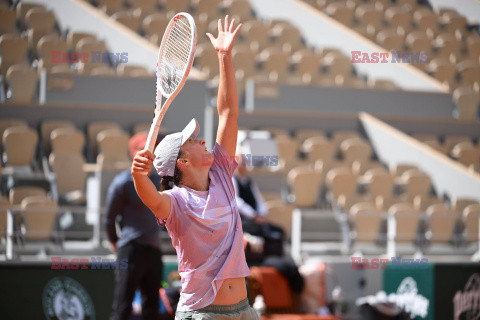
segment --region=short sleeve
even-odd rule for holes
[[[175,195],[174,197],[173,189],[170,190],[162,191],[170,197],[170,212],[168,218],[164,220],[162,219],[156,218],[157,222],[160,226],[165,226],[168,228],[169,225],[173,225],[175,220],[176,212],[177,205]]]
[[[230,178],[232,177],[234,172],[238,165],[234,157],[233,157],[217,142],[215,142],[215,145],[212,151],[212,153],[214,157],[214,165],[218,167],[222,171],[226,173]]]

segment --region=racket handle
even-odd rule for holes
[[[151,126],[148,134],[147,141],[145,147],[145,149],[150,151],[152,154],[154,151],[155,145],[159,130],[160,127],[156,125],[156,121],[154,121]]]

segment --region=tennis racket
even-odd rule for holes
[[[156,73],[156,102],[155,115],[148,136],[145,148],[152,152],[154,151],[155,143],[161,123],[171,103],[184,86],[193,63],[197,41],[197,33],[195,23],[193,18],[190,14],[181,12],[175,15],[170,21],[164,33],[158,54]],[[162,95],[166,99],[162,107]]]

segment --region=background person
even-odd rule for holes
[[[116,176],[109,188],[107,196],[105,225],[109,240],[117,254],[117,259],[127,259],[129,268],[116,270],[114,299],[112,319],[130,319],[132,303],[136,289],[140,289],[142,300],[142,319],[158,319],[159,301],[159,292],[163,272],[162,253],[160,247],[160,229],[153,214],[144,204],[136,193],[132,175],[130,170],[125,170]],[[138,133],[129,140],[129,150],[132,157],[140,150],[144,148],[147,138],[147,133]],[[152,169],[148,174],[149,179],[155,188],[160,188],[160,176]],[[120,237],[117,236],[115,224],[118,221],[121,231]]]

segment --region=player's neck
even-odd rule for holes
[[[192,170],[187,173],[182,180],[181,184],[187,187],[197,191],[207,191],[209,188],[210,180],[208,176],[209,172],[209,170]]]

